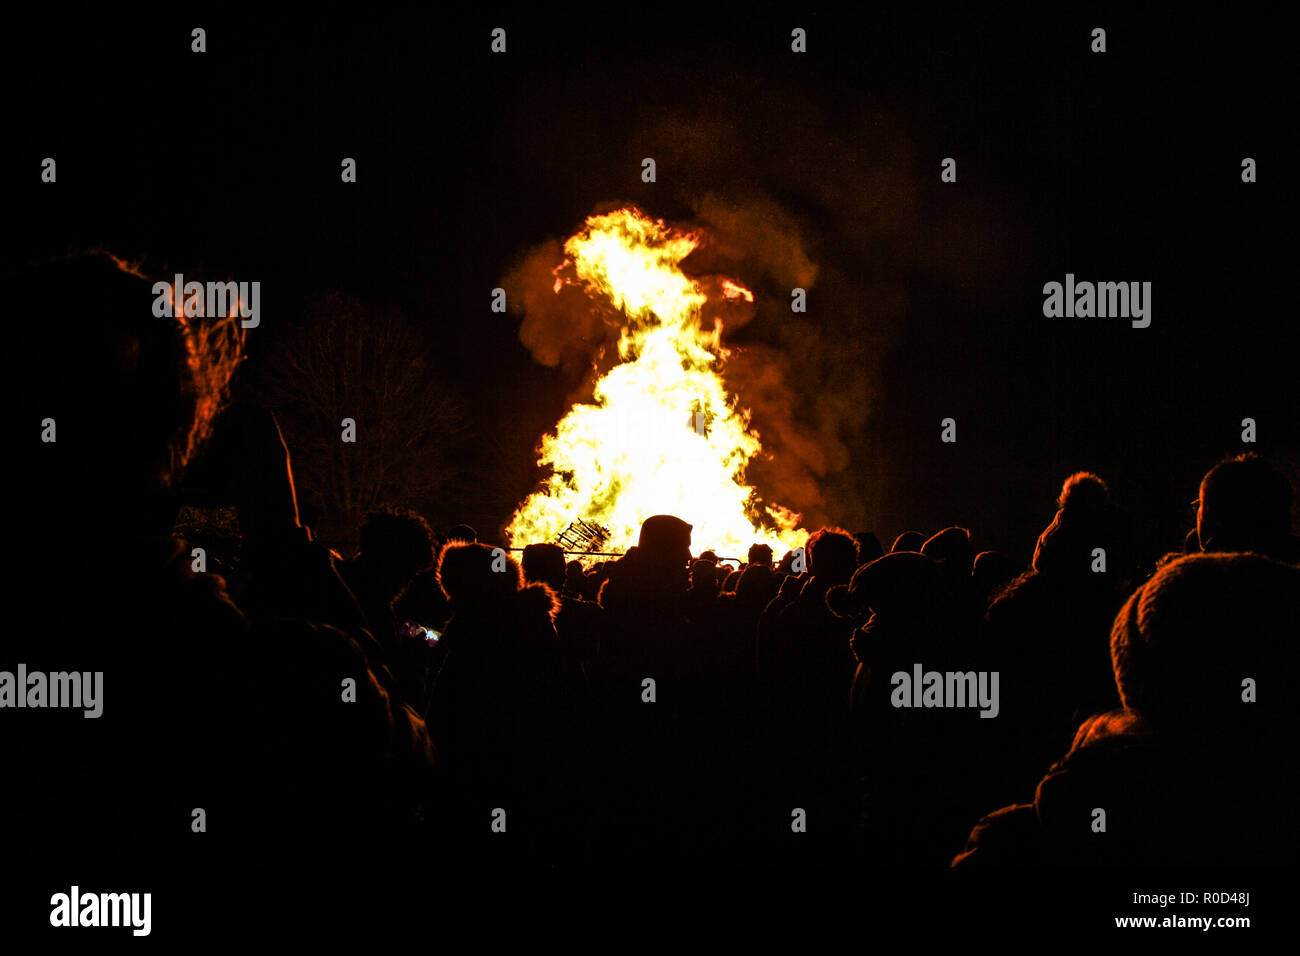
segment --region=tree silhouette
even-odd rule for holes
[[[458,484],[458,449],[466,432],[464,406],[439,377],[434,347],[423,331],[397,310],[374,308],[337,291],[308,303],[304,320],[263,354],[256,386],[261,402],[275,411],[291,453],[300,500],[319,506],[316,531],[321,539],[335,543],[354,542],[360,521],[368,510],[385,503],[418,510],[436,524],[446,523],[448,499]],[[355,443],[344,442],[342,420],[355,420]]]

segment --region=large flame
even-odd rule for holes
[[[683,273],[679,264],[698,246],[698,236],[679,232],[630,208],[588,218],[583,229],[565,243],[566,260],[556,270],[555,293],[572,284],[614,305],[625,317],[618,345],[620,361],[595,384],[591,403],[575,404],[540,445],[539,465],[552,469],[543,486],[520,506],[506,531],[513,547],[555,540],[577,519],[600,525],[610,532],[604,548],[621,552],[635,543],[643,519],[654,514],[674,514],[693,524],[692,547],[697,553],[709,547],[724,556],[743,557],[750,544],[761,541],[780,551],[801,545],[807,534],[797,529],[798,515],[776,505],[764,506],[744,479],[747,463],[762,450],[758,434],[750,429],[748,412],[735,405],[718,371],[727,353],[720,347],[721,319],[714,316],[713,331],[704,331],[700,320],[709,300],[700,284]],[[753,300],[752,292],[730,279],[720,284],[722,298]]]

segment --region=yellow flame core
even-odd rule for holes
[[[577,518],[600,524],[610,531],[605,550],[622,551],[636,543],[642,521],[653,514],[674,514],[693,525],[692,551],[712,549],[721,555],[743,558],[751,543],[767,543],[777,552],[802,545],[807,533],[797,529],[799,515],[778,506],[761,506],[753,487],[744,482],[746,465],[763,447],[746,411],[735,406],[718,371],[726,352],[719,346],[720,319],[711,332],[702,330],[700,319],[709,299],[699,284],[681,271],[680,264],[699,244],[696,235],[679,233],[631,208],[588,218],[583,230],[565,242],[566,262],[556,270],[556,294],[567,284],[580,284],[590,296],[606,298],[627,317],[618,344],[620,361],[595,384],[592,403],[575,404],[541,443],[538,464],[552,469],[542,486],[519,507],[506,531],[513,547],[554,540]],[[724,297],[753,299],[750,291],[730,280],[723,281]],[[561,277],[571,272],[578,281]]]

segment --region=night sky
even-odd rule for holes
[[[805,13],[703,15],[693,8],[649,7],[590,18],[562,6],[523,17],[475,7],[469,14],[135,18],[115,22],[49,15],[9,29],[25,57],[8,59],[7,220],[19,260],[102,246],[168,277],[174,270],[262,281],[262,327],[250,336],[251,367],[302,317],[304,301],[334,289],[406,313],[436,338],[441,364],[429,387],[453,390],[466,405],[471,433],[452,453],[473,481],[497,492],[430,517],[443,524],[458,514],[490,539],[529,490],[531,447],[588,383],[589,355],[544,367],[519,339],[520,315],[490,312],[490,293],[539,245],[569,237],[589,214],[623,202],[718,238],[699,253],[698,270],[734,274],[759,296],[755,318],[726,339],[739,353],[731,383],[774,457],[750,470],[761,492],[816,521],[875,530],[886,543],[908,527],[929,534],[955,522],[971,529],[977,549],[998,548],[1026,561],[1064,476],[1079,468],[1099,472],[1134,520],[1144,557],[1178,546],[1194,519],[1190,501],[1207,466],[1240,450],[1240,419],[1257,419],[1258,445],[1298,482],[1294,357],[1281,189],[1287,175],[1278,136],[1294,119],[1283,95],[1281,35],[1250,22],[1139,20],[1116,11],[1010,20],[972,13],[944,16]],[[1042,285],[1070,272],[1080,280],[1153,282],[1152,322],[1044,318]],[[789,291],[800,272],[812,277],[807,315],[790,314]],[[42,157],[58,159],[58,184],[39,182]],[[339,183],[343,156],[358,159],[358,183]],[[508,29],[507,54],[490,54],[489,31]],[[939,421],[957,419],[958,443],[940,444]],[[191,27],[206,28],[208,53],[190,53]],[[1089,52],[1092,27],[1107,28],[1108,52]],[[808,30],[808,53],[790,52],[792,27]],[[957,159],[958,182],[940,182],[940,160]],[[1241,183],[1244,156],[1258,160],[1259,182]],[[640,182],[643,156],[656,158],[658,182]]]

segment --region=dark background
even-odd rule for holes
[[[281,335],[306,321],[304,303],[333,289],[409,316],[436,342],[439,366],[429,382],[463,402],[467,429],[449,448],[467,495],[432,510],[435,525],[466,519],[490,539],[531,487],[531,448],[585,386],[582,364],[543,367],[518,339],[519,316],[489,311],[490,290],[537,244],[570,236],[593,210],[626,200],[674,223],[708,222],[703,209],[767,210],[817,266],[806,316],[791,316],[780,264],[745,248],[743,229],[724,265],[760,295],[757,316],[727,340],[745,354],[780,365],[781,397],[746,395],[745,374],[732,383],[774,458],[750,472],[761,492],[819,522],[874,529],[887,544],[901,530],[966,525],[977,543],[1027,560],[1064,476],[1081,467],[1101,473],[1134,521],[1145,557],[1180,546],[1201,474],[1222,455],[1241,451],[1240,419],[1257,419],[1260,450],[1297,475],[1293,315],[1283,304],[1292,274],[1278,132],[1294,122],[1281,74],[1288,57],[1280,30],[1256,16],[1140,19],[1118,10],[1008,18],[981,13],[716,14],[688,7],[586,15],[563,7],[525,15],[480,8],[456,14],[74,16],[45,14],[9,29],[6,164],[8,226],[19,261],[99,246],[146,261],[146,270],[262,281],[262,327],[250,333],[247,382]],[[1153,324],[1142,331],[1121,320],[1044,319],[1042,285],[1070,272],[1079,279],[1153,282]],[[358,183],[339,182],[341,157],[358,159]],[[58,184],[39,182],[42,157],[58,159]],[[790,53],[791,27],[808,30],[808,54]],[[1108,53],[1089,52],[1091,27],[1107,28]],[[489,53],[489,31],[507,28],[508,53]],[[940,444],[939,421],[957,418],[958,443]],[[958,183],[940,183],[940,159],[958,159]],[[640,182],[641,157],[657,158],[658,183]],[[190,53],[191,27],[206,28],[208,53]],[[1259,162],[1259,183],[1240,182],[1242,157]]]

